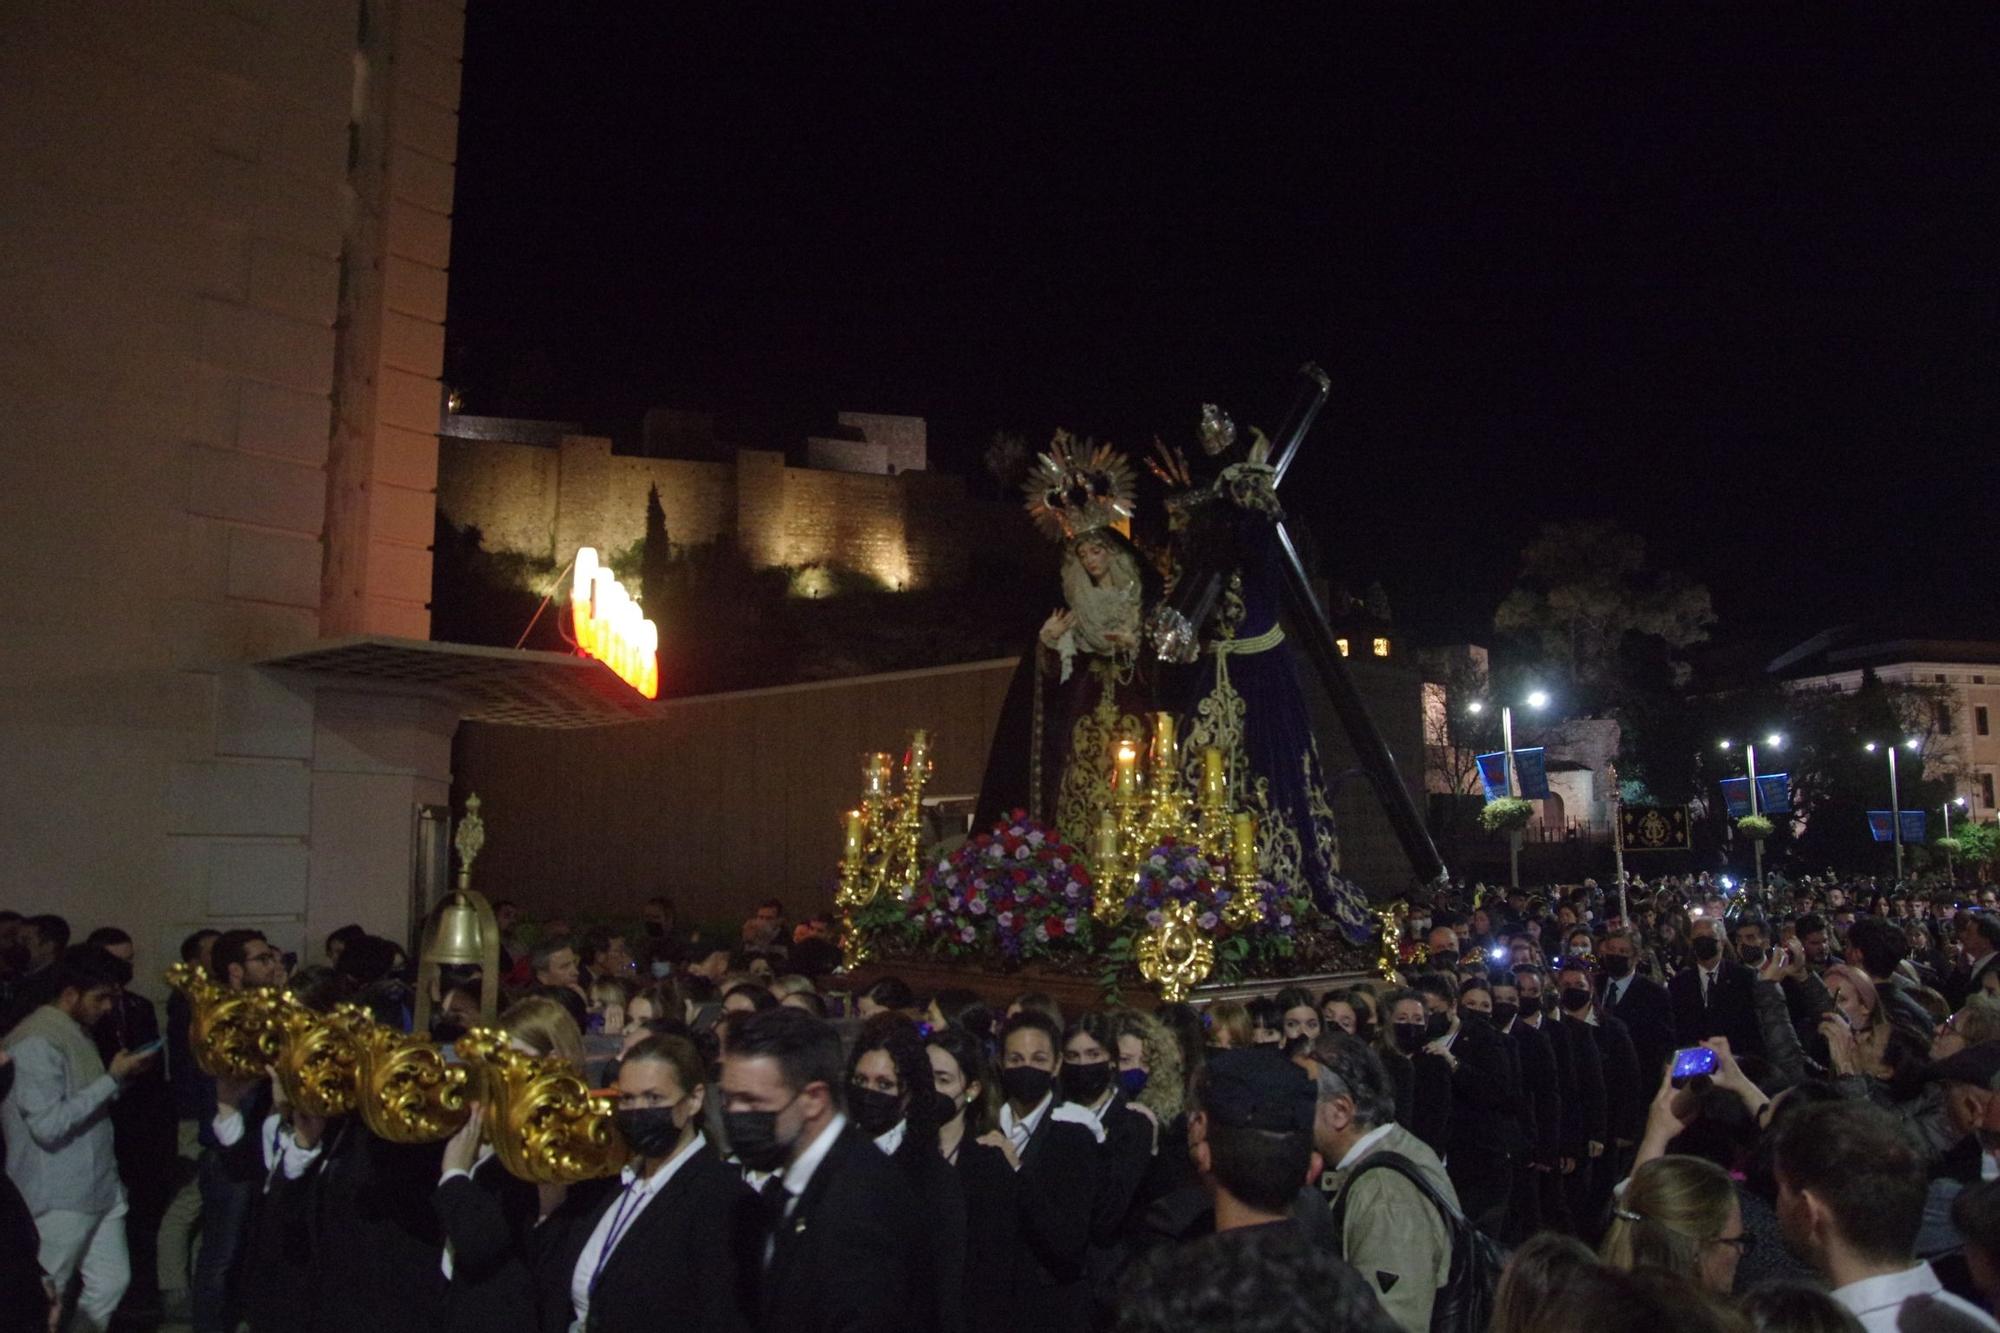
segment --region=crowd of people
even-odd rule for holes
[[[486,986],[497,986],[498,1027],[518,1049],[568,1063],[604,1094],[631,1159],[618,1176],[562,1187],[514,1178],[486,1140],[484,1107],[444,1144],[390,1144],[353,1116],[321,1118],[287,1102],[282,1082],[208,1077],[191,1058],[188,1004],[176,994],[160,1013],[132,989],[134,942],[114,926],[74,943],[62,918],[0,913],[0,1106],[7,1170],[0,1192],[0,1331],[187,1323],[202,1333],[279,1330],[860,1330],[1473,1329],[1991,1329],[2000,1290],[2000,922],[1991,888],[1822,880],[1745,889],[1700,877],[1613,888],[1448,892],[1411,904],[1399,975],[1321,991],[1291,985],[1238,1001],[1067,1011],[1047,994],[916,993],[892,976],[853,992],[825,917],[790,926],[776,900],[720,939],[682,930],[667,899],[649,900],[630,929],[529,922],[503,902],[501,976],[448,968],[431,1005],[430,1035],[447,1047],[478,1021]],[[351,1002],[406,1030],[420,1008],[402,948],[346,926],[304,967],[255,930],[197,931],[181,954],[228,990],[283,986],[317,1009]]]

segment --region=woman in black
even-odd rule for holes
[[[563,1252],[541,1270],[568,1298],[571,1331],[594,1333],[653,1333],[671,1321],[675,1326],[729,1333],[749,1329],[755,1276],[739,1269],[738,1256],[756,1253],[763,1225],[761,1208],[740,1177],[700,1135],[706,1092],[702,1059],[688,1040],[675,1036],[655,1036],[639,1043],[622,1058],[617,1079],[614,1124],[635,1153],[613,1189],[571,1233]]]
[[[993,1127],[997,1088],[979,1035],[956,1025],[931,1034],[926,1049],[940,1111],[950,1112],[936,1133],[936,1148],[957,1176],[965,1209],[965,1235],[969,1238],[961,1288],[967,1333],[1006,1333],[1018,1326],[1011,1302],[1019,1259],[1019,1205],[1016,1173],[1004,1149],[989,1139],[1004,1142]]]
[[[851,1118],[903,1171],[922,1206],[932,1244],[927,1280],[935,1296],[933,1326],[943,1333],[959,1333],[967,1327],[963,1295],[967,1248],[966,1203],[959,1178],[938,1150],[939,1125],[947,1109],[934,1092],[935,1078],[917,1026],[900,1012],[884,1012],[866,1021],[849,1057],[848,1111]]]

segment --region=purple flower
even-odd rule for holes
[[[1187,886],[1187,882],[1185,878],[1179,875],[1171,876],[1167,881],[1167,885],[1168,889],[1177,891],[1183,889]]]
[[[972,926],[966,926],[960,930],[960,938],[963,943],[971,944],[976,937],[976,932]]]
[[[1293,919],[1292,915],[1288,913],[1284,913],[1279,917],[1278,924],[1281,928],[1286,927],[1290,927],[1293,923]]]
[[[1064,925],[1066,933],[1073,935],[1078,930],[1078,918],[1074,916],[1064,917]]]
[[[1197,918],[1197,923],[1203,930],[1212,930],[1216,927],[1218,920],[1216,913],[1211,911],[1201,913]]]
[[[1011,929],[1014,924],[1014,914],[1010,911],[1001,911],[996,919],[998,925],[1004,929]]]
[[[1040,829],[1029,832],[1026,836],[1026,841],[1035,846],[1041,846],[1045,840],[1045,835]]]
[[[1146,922],[1149,927],[1158,927],[1161,923],[1163,919],[1163,914],[1157,910],[1153,910],[1146,913],[1145,918]]]
[[[1064,894],[1065,898],[1073,901],[1079,899],[1081,895],[1080,887],[1076,883],[1072,882],[1066,887]]]
[[[1017,848],[1014,854],[1015,859],[1020,860],[1025,860],[1031,857],[1033,849],[1025,843]]]
[[[980,915],[986,912],[987,906],[984,900],[975,898],[968,903],[968,910],[975,915]]]

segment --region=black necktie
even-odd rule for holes
[[[785,1218],[785,1210],[789,1195],[781,1177],[774,1176],[767,1180],[759,1192],[766,1211],[768,1227],[775,1232]]]

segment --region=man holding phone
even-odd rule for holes
[[[118,962],[100,947],[81,946],[51,966],[50,984],[55,997],[26,1016],[4,1040],[16,1072],[13,1088],[0,1107],[7,1149],[7,1168],[36,1222],[41,1266],[60,1293],[80,1271],[83,1287],[77,1306],[78,1325],[87,1330],[105,1330],[130,1281],[130,1266],[125,1229],[127,1205],[114,1150],[110,1106],[128,1081],[151,1066],[157,1055],[120,1050],[107,1063],[99,1054],[90,1032],[114,1004],[124,979]]]

